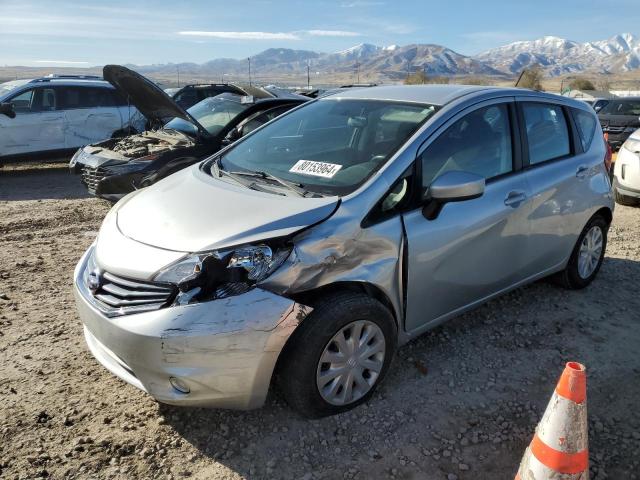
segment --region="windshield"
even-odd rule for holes
[[[0,85],[0,97],[4,96],[13,90],[17,87],[27,82],[22,82],[10,81],[12,82],[8,82],[2,83]]]
[[[640,100],[636,100],[632,101],[628,100],[619,100],[621,101],[614,100],[607,105],[602,108],[599,113],[603,114],[616,115],[621,115],[640,116]]]
[[[220,133],[226,126],[251,105],[250,103],[242,104],[240,96],[226,93],[214,97],[210,97],[198,103],[187,110],[204,128],[207,132],[214,136]],[[176,117],[166,124],[165,128],[178,130],[192,135],[196,135],[198,130],[195,125],[185,120]]]
[[[220,160],[220,167],[228,171],[250,171],[265,172],[278,178],[299,184],[309,191],[330,195],[345,195],[354,190],[383,165],[436,109],[433,105],[416,104],[371,100],[351,100],[327,98],[307,105],[281,117],[250,136],[226,153]]]

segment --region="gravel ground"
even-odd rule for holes
[[[339,478],[456,479],[512,479],[522,454],[549,399],[565,361],[578,359],[588,367],[589,432],[592,479],[640,479],[640,418],[637,413],[640,395],[640,295],[640,209],[617,206],[606,258],[598,278],[586,291],[568,292],[545,281],[514,291],[421,337],[401,349],[384,384],[369,403],[351,412],[317,421],[304,420],[289,409],[276,392],[272,392],[265,407],[252,413],[166,407],[108,373],[88,354],[71,296],[73,266],[92,240],[109,204],[86,196],[78,181],[63,168],[0,169],[0,478],[242,478],[329,479]]]

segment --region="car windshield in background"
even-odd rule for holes
[[[602,108],[599,113],[603,114],[616,115],[627,115],[640,116],[640,100],[636,101],[626,101],[612,101],[607,105]]]
[[[0,97],[2,97],[10,92],[17,87],[17,84],[13,82],[6,82],[8,83],[4,83],[0,84]]]
[[[220,159],[219,166],[226,171],[264,172],[284,180],[303,185],[306,190],[328,195],[346,195],[363,183],[387,161],[437,108],[432,105],[416,104],[371,100],[332,99],[328,98],[310,104],[284,116],[250,136],[229,151]]]
[[[221,132],[228,124],[251,105],[250,103],[241,103],[242,97],[234,94],[225,93],[217,96],[208,98],[189,108],[187,112],[201,124],[209,134],[215,136]],[[197,135],[198,130],[195,125],[185,120],[178,118],[174,118],[165,125],[165,128],[177,130],[193,135]]]

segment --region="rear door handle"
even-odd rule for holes
[[[504,200],[504,204],[511,207],[516,208],[524,201],[527,199],[526,195],[524,191],[516,190],[518,191],[511,191]]]
[[[581,165],[577,168],[576,173],[576,177],[580,178],[584,178],[586,176],[589,169],[589,167],[585,165]]]

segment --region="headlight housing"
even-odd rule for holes
[[[629,138],[624,142],[623,147],[625,149],[635,153],[640,153],[640,140]]]
[[[220,298],[244,293],[257,283],[265,279],[272,273],[284,262],[291,252],[291,247],[281,247],[274,250],[267,244],[242,246],[232,250],[211,252],[191,255],[160,271],[154,278],[155,282],[171,283],[177,285],[181,292],[189,295],[189,299]]]

